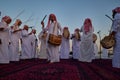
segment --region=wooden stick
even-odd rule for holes
[[[108,17],[110,20],[114,21],[113,20],[110,16],[106,15],[104,16]]]
[[[13,20],[13,21],[19,17],[24,11],[23,9]]]

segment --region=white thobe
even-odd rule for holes
[[[51,34],[57,35],[62,34],[62,29],[60,24],[58,22],[56,27],[55,25],[55,31],[54,28],[55,22],[55,21],[52,23],[51,23],[47,30],[48,30],[47,41],[47,53],[49,54],[49,58],[47,58],[51,61],[49,62],[59,62],[60,61],[59,52],[59,46],[51,45],[53,44],[48,43],[48,38],[50,33]],[[53,29],[54,30],[54,34],[53,31]]]
[[[9,34],[9,28],[7,27],[8,25],[4,22],[0,22],[0,27],[3,27],[5,29],[2,31],[0,31],[0,37],[1,41],[0,48],[0,64],[3,63],[4,64],[5,63],[9,63],[9,49],[8,49],[10,37]]]
[[[100,55],[98,53],[98,47],[96,43],[94,43],[94,55],[96,55],[92,57],[94,58],[92,59],[99,58]]]
[[[116,41],[114,46],[113,49],[113,53],[112,66],[118,68],[120,68],[120,13],[117,13],[115,16],[112,27],[112,31],[115,31],[116,32],[115,37],[115,41]]]
[[[31,59],[32,57],[32,49],[31,51],[32,46],[29,36],[29,35],[28,31],[24,30],[22,30],[22,46],[21,44],[22,48],[21,59]]]
[[[19,47],[20,44],[19,41],[21,38],[21,31],[20,31],[13,33],[14,30],[9,31],[11,32],[11,37],[10,35],[11,40],[10,49],[10,61],[19,61],[20,57],[20,52],[19,54],[20,50],[19,52],[20,47],[19,49],[20,45]]]
[[[82,33],[81,39],[80,48],[80,52],[79,61],[88,62],[92,62],[92,60],[94,56],[94,50],[93,37],[93,26],[88,33],[87,31],[87,34],[85,34],[84,27],[82,27],[83,35]]]
[[[47,59],[49,55],[48,53],[47,55],[46,48],[46,38],[44,38],[42,37],[43,33],[43,31],[41,31],[38,36],[40,44],[40,51],[38,55],[39,58],[42,59]]]
[[[73,59],[78,59],[79,58],[80,50],[80,40],[75,39],[77,38],[72,38],[72,49],[73,55]]]
[[[37,50],[36,52],[37,48],[37,44],[38,46],[37,41],[36,35],[32,33],[29,37],[29,40],[31,40],[32,48],[31,46],[32,54],[32,58],[37,58],[37,52],[36,54]]]
[[[108,49],[102,48],[102,52],[101,57],[103,59],[108,59]]]
[[[70,47],[70,43],[69,39],[66,38],[62,36],[62,42],[60,48],[60,58],[63,59],[69,59]]]

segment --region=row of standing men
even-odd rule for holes
[[[54,14],[50,14],[48,21],[47,27],[45,29],[44,26],[44,22],[41,22],[42,26],[43,26],[42,29],[41,33],[38,35],[42,35],[41,36],[39,39],[41,40],[41,45],[42,45],[41,47],[40,54],[43,53],[43,56],[46,52],[48,56],[48,61],[50,57],[53,56],[52,60],[53,59],[57,56],[56,60],[54,61],[50,61],[53,62],[59,62],[59,56],[61,60],[62,59],[69,59],[70,55],[69,56],[70,50],[70,38],[72,41],[72,55],[73,59],[76,59],[80,61],[87,62],[93,62],[91,61],[97,57],[99,57],[98,51],[98,47],[96,43],[97,37],[97,36],[94,32],[93,34],[94,30],[92,24],[92,22],[90,18],[86,18],[83,25],[81,29],[77,28],[75,29],[73,34],[70,34],[69,29],[66,25],[62,30],[61,29],[61,27],[59,23],[57,22],[56,17]],[[49,34],[55,34],[53,30],[57,31],[56,32],[56,36],[57,35],[61,34],[62,36],[62,40],[61,44],[59,48],[57,48],[58,46],[54,47],[56,46],[49,44],[51,43],[48,43],[49,39]],[[104,49],[103,47],[103,52],[102,57],[104,58],[108,58],[107,49]],[[56,21],[58,25],[56,26],[52,25],[52,24],[56,24]],[[62,32],[59,33],[59,30]],[[45,46],[46,48],[46,49],[44,48]],[[55,29],[53,28],[56,27]],[[53,48],[51,47],[53,46]],[[51,23],[50,22],[51,20]]]
[[[43,36],[44,34],[43,39],[43,43],[42,41],[41,45],[45,45],[47,49],[43,50],[40,51],[46,51],[45,53],[47,54],[47,58],[50,63],[59,62],[61,58],[62,59],[67,59],[69,58],[70,46],[70,37],[72,40],[73,58],[76,59],[80,60],[78,61],[88,62],[92,62],[92,59],[94,59],[94,51],[93,34],[93,28],[92,23],[90,18],[86,18],[83,25],[81,29],[77,28],[75,29],[74,34],[69,35],[71,34],[70,33],[67,26],[62,29],[60,24],[57,20],[56,16],[54,14],[50,14],[49,17],[47,26],[44,29],[44,22],[41,22],[43,31],[41,33]],[[48,43],[49,39],[50,39],[49,36],[50,34],[59,35],[61,34],[62,36],[62,42],[60,46],[56,46],[50,43]],[[84,32],[83,33],[82,36],[80,36],[80,31]]]
[[[32,29],[30,33],[28,33],[29,27],[28,25],[24,25],[23,29],[20,29],[19,27],[22,23],[23,22],[19,19],[17,19],[13,25],[9,27],[9,23],[10,24],[12,20],[9,16],[5,16],[1,19],[0,26],[0,63],[9,63],[11,61],[19,61],[21,59],[25,59],[34,58],[35,54],[32,53],[35,53],[36,49],[35,47],[37,44],[37,39],[35,35],[36,34],[36,30],[34,29]],[[22,48],[21,55],[20,52],[20,46]]]
[[[29,34],[28,31],[29,27],[28,25],[24,25],[23,29],[20,29],[19,27],[22,23],[23,22],[19,19],[17,19],[13,25],[9,27],[10,22],[11,24],[12,19],[8,16],[4,16],[1,21],[0,24],[0,63],[8,63],[11,61],[18,61],[21,59],[29,59],[34,58],[38,56],[42,54],[45,55],[46,53],[46,57],[50,63],[57,62],[59,62],[61,57],[63,59],[67,59],[69,58],[70,46],[69,38],[73,39],[73,43],[72,41],[73,47],[72,45],[73,53],[74,53],[73,56],[74,59],[79,59],[77,60],[91,62],[93,58],[94,54],[93,39],[92,35],[93,33],[93,28],[91,20],[88,18],[85,20],[84,25],[81,30],[82,32],[83,30],[83,37],[85,32],[85,34],[86,34],[84,38],[81,38],[80,33],[79,34],[80,30],[78,28],[76,29],[74,34],[70,35],[70,33],[68,29],[68,27],[64,27],[63,31],[62,28],[60,24],[57,20],[55,15],[54,14],[50,14],[49,16],[48,23],[46,28],[44,28],[44,22],[41,22],[42,26],[42,30],[40,34],[39,33],[38,37],[41,42],[41,45],[40,54],[36,54],[36,46],[38,46],[38,43],[36,35],[35,37],[36,31],[34,28]],[[62,42],[60,46],[56,46],[49,43],[46,42],[48,42],[48,38],[50,33],[57,35],[61,34],[62,36]],[[20,45],[22,49],[21,52],[22,53],[19,53]],[[47,35],[44,34],[47,33]],[[54,34],[53,32],[54,29]],[[42,41],[43,38],[43,43]],[[81,47],[80,45],[81,42]],[[85,54],[80,54],[83,53]],[[86,43],[87,41],[87,45]],[[82,39],[84,40],[81,40]]]

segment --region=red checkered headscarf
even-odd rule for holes
[[[111,11],[113,12],[120,13],[120,7],[116,7],[116,8]]]
[[[48,20],[47,28],[48,26],[49,28],[51,20],[54,19],[52,20],[57,22],[56,16],[54,14],[50,14]]]
[[[86,35],[88,31],[89,33],[90,29],[91,27],[92,29],[92,23],[90,18],[86,18],[84,22],[84,30]]]

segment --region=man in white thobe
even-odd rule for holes
[[[83,33],[81,39],[80,48],[80,52],[79,61],[86,62],[92,62],[92,60],[94,56],[94,50],[93,37],[93,29],[94,31],[91,20],[90,18],[86,18],[84,22],[84,26],[83,24],[81,31],[83,31]]]
[[[9,51],[8,46],[9,48],[10,37],[9,32],[10,28],[8,26],[11,22],[11,18],[8,16],[4,16],[1,21],[0,24],[0,64],[9,63]]]
[[[58,46],[48,43],[48,38],[50,33],[51,34],[57,35],[62,34],[62,30],[61,26],[57,21],[56,16],[54,14],[50,14],[49,17],[48,22],[48,26],[47,24],[46,30],[48,31],[47,40],[46,39],[47,43],[47,53],[50,55],[48,59],[49,61],[50,59],[50,63],[59,62],[60,61],[59,52],[59,46]],[[44,25],[44,23],[42,22],[43,27]]]
[[[114,46],[113,47],[113,53],[112,66],[116,68],[120,68],[120,7],[118,7],[114,9],[113,12],[113,18],[114,18],[112,27],[112,31],[111,36],[114,36],[115,37],[115,41],[116,41]]]
[[[68,27],[64,27],[64,29],[63,29],[62,42],[60,47],[60,57],[61,59],[69,59],[69,53],[70,53],[70,41],[69,40],[70,40],[70,34],[68,29]],[[66,34],[65,34],[65,31],[66,31]],[[67,29],[65,30],[65,29]],[[68,34],[67,34],[68,33]]]
[[[20,19],[17,19],[14,25],[12,26],[13,28],[12,27],[10,32],[11,34],[10,38],[11,37],[10,51],[10,55],[9,53],[10,57],[10,61],[19,61],[20,57],[19,49],[20,45],[19,47],[20,44],[19,41],[21,38],[21,29],[19,29],[19,27],[22,23]]]
[[[70,43],[69,39],[66,39],[66,38],[62,36],[62,42],[60,48],[60,58],[63,59],[69,59],[70,47]]]
[[[31,34],[29,37],[29,40],[31,40],[31,43],[32,47],[31,48],[32,52],[31,50],[32,54],[32,58],[37,58],[37,48],[38,44],[36,35],[34,34],[36,34],[36,30],[34,29],[32,29]]]
[[[78,29],[75,29],[74,34],[71,35],[72,43],[72,49],[73,55],[73,59],[78,59],[79,58],[80,50],[80,36],[79,38],[78,40],[75,36],[75,34],[77,34],[81,35],[80,34]],[[79,33],[77,33],[77,32],[78,32]]]
[[[39,33],[38,37],[40,44],[40,51],[38,55],[38,58],[43,59],[47,59],[49,56],[49,54],[47,54],[46,39],[47,37],[47,32],[46,32],[43,30]]]
[[[22,48],[21,59],[31,59],[32,57],[32,51],[31,48],[32,50],[32,45],[30,40],[29,39],[29,35],[32,33],[28,33],[28,27],[29,29],[28,25],[24,25],[24,29],[23,29],[21,34],[22,36],[22,46],[21,44]]]

